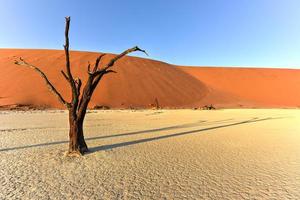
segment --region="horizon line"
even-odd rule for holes
[[[145,59],[154,61],[164,63],[175,66],[176,67],[190,67],[215,68],[230,68],[249,69],[269,69],[288,70],[300,70],[300,66],[291,67],[273,66],[257,66],[259,65],[253,66],[247,65],[243,66],[239,65],[186,65],[176,64],[169,62],[150,58],[150,56],[146,57],[147,56],[137,56],[127,55],[125,56],[132,57],[141,59]],[[63,49],[49,48],[24,48],[20,47],[16,48],[10,47],[0,47],[0,50],[42,50],[47,51],[45,50],[54,51],[64,51]],[[115,55],[116,55],[122,52],[117,53],[111,52],[102,52],[98,51],[84,50],[76,49],[74,50],[70,49],[70,52],[76,52],[95,53],[105,53]]]

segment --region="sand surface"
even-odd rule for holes
[[[162,107],[187,107],[195,104],[207,94],[207,87],[194,77],[166,63],[157,61],[133,57],[125,57],[114,64],[114,69],[117,73],[108,75],[103,78],[95,91],[93,96],[89,105],[92,109],[95,105],[103,105],[115,108],[146,107],[151,108],[155,102],[157,98],[159,103]],[[63,95],[65,99],[70,100],[71,93],[68,84],[61,74],[61,70],[65,68],[65,63],[64,52],[59,50],[18,50],[0,49],[0,105],[25,104],[54,108],[63,108],[54,95],[49,92],[42,78],[35,72],[31,69],[23,66],[19,66],[14,64],[15,57],[22,57],[31,63],[41,68],[52,82]],[[100,54],[96,53],[72,51],[70,55],[71,59],[71,65],[73,76],[81,78],[84,85],[88,76],[87,67],[89,60],[93,66],[96,59]],[[107,54],[100,65],[99,69],[112,58],[112,54]]]
[[[250,110],[233,110],[204,111],[194,110],[154,110],[128,111],[124,110],[92,111],[88,113],[85,125],[85,133],[91,153],[79,158],[67,158],[63,156],[67,148],[68,132],[66,111],[36,111],[26,112],[0,111],[0,199],[300,199],[300,110]]]
[[[218,94],[218,98],[208,94],[208,102],[226,107],[261,107],[265,108],[267,107],[271,108],[286,107],[300,107],[300,93],[296,91],[300,91],[300,70],[296,69],[283,69],[261,68],[239,68],[217,67],[176,67],[182,70],[201,81],[205,85],[213,91]],[[224,95],[219,99],[221,91]]]
[[[126,57],[116,63],[113,69],[119,73],[105,76],[98,86],[91,100],[90,107],[101,105],[108,106],[112,108],[128,108],[132,107],[149,108],[158,100],[160,106],[166,108],[190,108],[213,104],[217,107],[230,108],[238,108],[242,107],[253,108],[295,108],[300,106],[300,70],[278,69],[273,69],[206,67],[181,67],[158,61],[134,57]],[[0,107],[21,104],[30,105],[34,107],[63,108],[54,96],[48,90],[44,83],[42,78],[31,69],[13,64],[15,58],[22,57],[31,63],[38,66],[45,72],[49,79],[68,101],[71,94],[67,83],[60,72],[64,67],[64,52],[60,50],[40,50],[18,49],[0,49]],[[81,77],[84,83],[87,77],[87,65],[89,61],[93,64],[99,53],[71,51],[71,66],[74,77]],[[103,61],[103,65],[112,55],[108,54]]]

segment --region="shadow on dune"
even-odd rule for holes
[[[249,120],[238,122],[222,125],[206,128],[189,131],[181,132],[162,136],[143,139],[132,141],[114,144],[95,147],[90,147],[90,153],[105,150],[126,146],[136,144],[162,139],[184,135],[211,130],[228,127],[238,125],[257,122],[261,121],[277,119],[280,119],[284,117],[270,118],[263,118],[261,119],[257,118],[253,118]],[[181,125],[172,126],[154,129],[145,130],[126,133],[118,134],[103,136],[96,137],[86,138],[87,141],[101,139],[117,137],[126,136],[149,133],[161,131],[174,130],[172,129],[188,128],[195,127],[203,125],[215,125],[219,123],[225,123],[223,122],[229,123],[227,122],[231,121],[235,119],[224,119],[226,120],[210,121],[212,122],[206,121],[200,121],[193,123],[189,123]],[[55,145],[60,144],[69,143],[66,139],[65,141],[61,141],[45,143],[36,144],[23,146],[15,147],[0,149],[0,152],[24,149],[38,147]]]

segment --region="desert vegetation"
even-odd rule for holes
[[[82,81],[79,77],[74,78],[71,69],[69,45],[69,39],[70,17],[66,17],[65,36],[65,42],[64,46],[66,71],[60,70],[63,76],[69,84],[72,94],[71,101],[67,101],[59,91],[55,87],[50,81],[47,77],[45,73],[38,67],[32,64],[27,62],[21,57],[15,61],[15,64],[29,67],[36,71],[44,80],[48,88],[69,111],[69,145],[68,156],[76,156],[81,155],[88,151],[88,148],[84,138],[83,128],[83,124],[88,106],[94,92],[100,81],[104,75],[111,73],[115,73],[117,72],[111,69],[114,66],[115,62],[131,52],[140,51],[147,54],[145,50],[143,50],[136,46],[132,48],[126,50],[120,54],[115,56],[107,63],[100,67],[101,59],[107,54],[100,54],[97,58],[93,67],[89,62],[87,68],[88,78],[82,90]]]

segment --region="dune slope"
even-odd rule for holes
[[[208,91],[205,85],[192,76],[166,63],[151,60],[133,57],[126,57],[116,63],[113,69],[119,73],[106,75],[98,86],[89,106],[102,105],[117,108],[142,107],[151,107],[157,97],[160,106],[167,107],[189,107],[202,99]],[[62,108],[56,97],[49,92],[41,77],[32,69],[20,66],[14,64],[14,57],[19,57],[21,56],[29,62],[39,67],[43,70],[50,80],[65,97],[66,99],[70,99],[70,91],[67,83],[59,71],[64,68],[64,52],[59,50],[25,50],[3,49],[0,52],[0,105],[22,104],[47,107]],[[89,60],[93,64],[96,58],[100,54],[96,53],[72,51],[71,54],[71,64],[74,77],[82,77],[84,84],[87,77],[87,65]],[[104,64],[112,55],[107,55],[103,61]]]
[[[119,73],[105,76],[98,86],[90,104],[90,108],[97,106],[108,106],[112,108],[148,108],[153,107],[156,97],[161,107],[168,108],[186,108],[199,107],[210,104],[220,107],[228,108],[245,107],[300,107],[300,70],[276,69],[205,67],[192,67],[176,66],[157,61],[134,57],[126,57],[117,62],[113,69]],[[64,52],[60,50],[39,50],[17,49],[0,49],[0,106],[5,107],[13,105],[30,105],[34,107],[64,108],[48,90],[41,77],[31,69],[13,64],[15,57],[22,57],[31,63],[41,68],[47,75],[49,79],[63,95],[65,99],[70,100],[70,91],[67,83],[59,71],[64,68]],[[75,77],[81,77],[84,83],[87,77],[87,67],[88,60],[93,64],[99,53],[72,51],[71,56],[72,71]],[[108,54],[103,61],[104,64],[113,55]]]
[[[231,102],[231,107],[296,107],[300,107],[300,70],[290,69],[250,68],[207,67],[206,67],[177,67],[205,83],[206,86],[229,94],[240,98],[236,101]],[[229,105],[223,105],[226,107]]]

